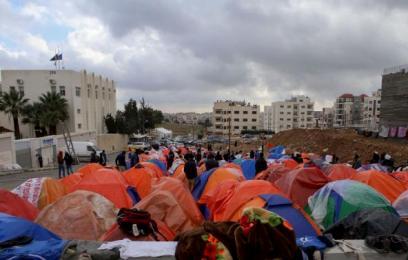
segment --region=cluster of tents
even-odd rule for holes
[[[98,164],[88,164],[80,168],[74,173],[62,179],[44,178],[29,179],[11,191],[0,190],[0,258],[29,254],[38,255],[46,259],[58,259],[65,254],[68,241],[93,240],[103,242],[127,239],[138,241],[154,241],[158,238],[150,236],[132,236],[122,230],[117,223],[117,211],[122,208],[137,208],[149,212],[153,220],[157,223],[160,241],[173,241],[181,234],[202,227],[205,221],[222,222],[239,222],[244,211],[249,208],[261,208],[278,215],[288,223],[294,231],[297,246],[306,251],[311,248],[323,250],[328,245],[323,243],[321,237],[329,230],[337,230],[335,239],[365,239],[360,233],[351,236],[353,228],[361,228],[362,217],[356,220],[361,212],[375,211],[376,223],[391,219],[396,220],[399,226],[405,226],[404,218],[408,218],[408,172],[391,173],[375,170],[368,165],[369,170],[358,171],[345,164],[324,164],[315,156],[308,154],[301,165],[285,155],[282,149],[271,149],[269,157],[268,169],[255,176],[255,161],[251,159],[238,159],[207,171],[204,164],[199,164],[198,175],[195,181],[194,188],[190,191],[183,169],[184,161],[178,158],[167,171],[165,153],[157,157],[157,152],[132,168],[121,172],[112,167],[104,167]],[[2,242],[17,241],[27,242],[17,246],[1,247]],[[366,230],[366,235],[377,232],[383,232],[380,228]],[[400,234],[408,237],[408,229],[400,229]],[[343,232],[338,232],[341,223]],[[369,216],[364,221],[372,221]],[[387,233],[397,232],[393,229]]]

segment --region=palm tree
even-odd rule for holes
[[[0,96],[0,111],[2,111],[7,114],[11,115],[13,118],[15,137],[17,139],[21,138],[21,135],[19,125],[19,116],[22,112],[24,108],[27,104],[29,100],[30,99],[24,98],[24,93],[16,91],[15,89],[11,89],[9,93],[5,92],[3,92]]]
[[[40,103],[42,107],[42,112],[40,116],[40,123],[44,126],[49,126],[49,134],[54,135],[57,133],[57,126],[59,122],[63,122],[69,118],[68,109],[68,104],[65,98],[64,98],[59,94],[55,92],[48,92],[39,97]]]
[[[35,102],[32,104],[27,104],[23,110],[23,117],[22,122],[25,124],[31,124],[34,126],[35,134],[36,137],[40,137],[45,135],[45,129],[41,124],[41,120],[43,111],[43,107],[41,103]]]

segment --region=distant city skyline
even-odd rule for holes
[[[368,94],[380,88],[382,69],[408,63],[408,36],[402,33],[408,24],[408,1],[359,0],[353,1],[266,1],[223,0],[197,1],[150,1],[146,0],[126,1],[92,0],[88,1],[0,0],[0,69],[54,69],[53,63],[49,61],[58,47],[63,54],[65,69],[79,70],[84,69],[107,76],[117,82],[118,109],[131,98],[138,100],[143,97],[152,106],[167,112],[208,112],[216,99],[244,100],[263,106],[298,95],[308,95],[314,100],[316,110],[332,105],[336,97],[344,93]]]

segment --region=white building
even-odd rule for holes
[[[240,134],[242,130],[259,130],[259,123],[260,107],[257,105],[252,105],[249,103],[238,101],[216,101],[213,106],[212,120],[213,128],[213,132],[216,134],[228,134],[230,128],[232,134]]]
[[[313,118],[314,104],[307,96],[300,95],[284,101],[273,102],[271,106],[264,106],[264,130],[272,131],[276,133],[285,130],[296,128],[313,128],[314,126]]]
[[[71,132],[86,131],[95,131],[98,133],[105,133],[105,128],[104,117],[109,113],[116,114],[116,87],[114,81],[93,73],[89,73],[85,70],[80,71],[66,70],[1,70],[1,87],[0,91],[8,91],[13,88],[18,91],[24,92],[25,97],[30,99],[30,102],[37,102],[40,96],[45,93],[51,91],[55,91],[59,93],[67,100],[69,113],[69,119],[66,124]],[[32,125],[22,124],[20,119],[20,128],[23,138],[34,137],[34,129]],[[9,129],[13,129],[12,119],[7,115],[0,113],[0,119],[1,125]]]
[[[363,123],[366,130],[377,131],[379,127],[380,116],[381,100],[381,89],[378,90],[372,93],[372,96],[368,96],[364,97]]]

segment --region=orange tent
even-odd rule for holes
[[[242,171],[235,168],[226,168],[220,167],[214,171],[208,179],[208,180],[202,193],[201,192],[201,197],[198,201],[199,204],[205,204],[205,200],[201,198],[206,195],[212,190],[220,183],[225,180],[233,179],[234,180],[241,181],[245,180],[245,178],[242,173]]]
[[[93,172],[102,168],[103,168],[103,166],[97,163],[89,163],[82,167],[77,170],[77,172],[81,173],[81,175],[85,175]]]
[[[38,209],[42,209],[46,206],[56,201],[60,198],[64,196],[66,193],[65,188],[62,183],[58,182],[60,181],[55,179],[50,178],[46,178],[43,183],[42,186],[40,196],[38,203]]]
[[[161,190],[168,191],[174,196],[179,203],[190,220],[190,222],[198,226],[202,224],[203,220],[203,216],[198,208],[196,203],[189,190],[185,186],[182,182],[174,178],[166,177],[158,179],[153,179],[152,184],[152,188],[153,192]]]
[[[36,222],[64,239],[96,240],[106,232],[116,221],[116,209],[111,201],[96,193],[87,191],[76,191],[65,196],[42,210],[38,216]]]
[[[38,209],[33,205],[27,201],[15,194],[9,191],[0,188],[0,212],[8,214],[14,216],[23,218],[32,221],[34,221],[38,214]]]
[[[263,194],[277,194],[285,196],[273,183],[261,180],[248,180],[250,181],[236,182],[234,183],[230,181],[225,183],[221,183],[218,187],[208,194],[206,200],[208,201],[207,206],[212,214],[214,221],[237,221],[241,217],[241,213],[245,206],[264,207],[265,201],[257,197]],[[223,197],[221,202],[218,197]]]
[[[269,165],[267,169],[259,173],[255,178],[257,180],[266,180],[273,183],[280,178],[285,174],[290,171],[292,170],[280,164],[271,164],[273,165]]]
[[[59,180],[60,184],[61,182],[67,192],[75,185],[81,181],[83,174],[79,172],[75,172],[75,173],[69,175]]]
[[[292,170],[285,174],[274,183],[295,203],[302,207],[306,206],[309,196],[329,182],[331,181],[325,174],[315,167],[308,168],[304,168],[296,169]]]
[[[133,206],[133,201],[128,191],[128,185],[123,177],[117,170],[113,169],[108,169],[104,168],[87,174],[82,178],[80,182],[72,187],[70,191],[82,190],[86,190],[98,193],[113,202],[117,208],[123,208],[121,207],[129,208]]]
[[[406,188],[404,184],[386,173],[374,170],[370,170],[364,171],[358,173],[353,179],[354,180],[364,183],[370,186],[382,194],[392,203],[398,198],[398,196],[406,190]]]
[[[403,171],[401,172],[396,172],[391,174],[391,176],[397,179],[405,185],[408,190],[408,171]]]
[[[142,165],[143,164],[140,164],[122,173],[123,176],[129,185],[135,187],[140,197],[143,198],[150,194],[151,191],[152,179],[156,178],[157,174],[155,171]]]
[[[290,158],[291,159],[287,159],[283,161],[283,165],[287,168],[294,169],[298,166],[298,163],[294,160]]]
[[[357,172],[356,170],[349,166],[345,164],[334,164],[330,166],[323,172],[333,181],[348,179],[352,179],[356,176]]]
[[[162,170],[155,164],[151,162],[141,162],[140,164],[152,171],[154,173],[153,177],[159,178],[163,176]]]

